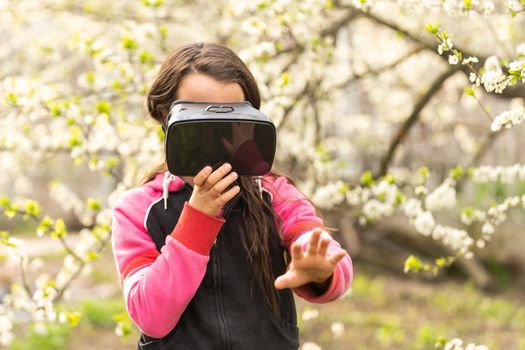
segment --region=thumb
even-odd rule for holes
[[[293,277],[291,273],[289,272],[286,273],[278,277],[277,278],[274,283],[275,288],[278,289],[290,288]]]

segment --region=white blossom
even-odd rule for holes
[[[470,56],[468,57],[464,59],[463,58],[462,64],[467,65],[473,63],[478,63],[479,61],[478,57]]]
[[[485,222],[483,225],[481,230],[483,234],[489,235],[493,233],[494,231],[494,226],[489,222]]]
[[[525,43],[520,43],[516,48],[516,50],[518,57],[525,57]]]
[[[411,198],[407,200],[403,206],[403,210],[405,214],[409,217],[415,217],[421,213],[422,213],[422,204],[420,200],[413,198]]]
[[[487,92],[491,92],[500,93],[508,86],[509,80],[507,76],[503,73],[501,69],[496,70],[490,70],[486,72],[481,75],[481,82],[484,86]]]
[[[448,179],[426,196],[425,201],[426,208],[431,211],[443,209],[448,209],[452,208],[456,206],[456,191],[451,180],[447,178]]]
[[[369,220],[374,220],[381,217],[382,215],[384,205],[380,202],[377,200],[373,199],[367,202],[366,202],[364,206],[363,207],[363,213],[365,217]]]
[[[493,2],[491,1],[483,1],[482,8],[482,10],[483,14],[487,15],[492,14],[495,8],[495,6]]]
[[[449,55],[448,60],[449,64],[454,65],[458,63],[459,62],[459,58],[455,55]]]
[[[322,348],[318,345],[316,343],[310,342],[306,342],[302,344],[301,350],[322,350]]]
[[[416,216],[414,220],[414,226],[418,232],[425,236],[429,236],[434,228],[436,224],[434,218],[430,212],[426,211],[425,211]]]
[[[474,343],[470,343],[465,346],[463,346],[463,340],[462,340],[458,338],[454,338],[446,343],[444,349],[445,350],[489,350],[487,346],[483,345],[475,345]]]
[[[343,323],[341,322],[335,322],[333,323],[332,323],[330,328],[334,339],[338,339],[342,337],[344,333],[345,329],[345,327]]]
[[[308,308],[303,311],[302,316],[303,321],[308,321],[314,319],[315,319],[318,317],[319,313],[317,309],[309,308]]]
[[[337,204],[338,204],[345,200],[346,196],[345,192],[341,190],[344,186],[343,182],[339,181],[337,182],[328,184],[317,189],[312,198],[312,200],[315,204],[321,208],[330,208]]]
[[[493,121],[491,125],[491,130],[494,132],[499,131],[502,127],[509,128],[521,124],[525,117],[525,108],[520,108],[506,111],[498,115]]]

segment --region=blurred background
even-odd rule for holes
[[[262,96],[261,110],[273,120],[279,132],[276,168],[288,173],[319,208],[327,225],[338,229],[333,235],[352,256],[355,275],[351,290],[340,300],[325,305],[309,304],[297,298],[302,349],[433,349],[455,338],[496,349],[525,349],[525,298],[523,293],[525,264],[525,162],[523,129],[525,89],[525,1],[306,0],[208,1],[150,0],[116,1],[0,0],[0,264],[0,349],[134,349],[140,333],[127,316],[109,242],[112,205],[122,192],[135,186],[145,173],[164,159],[162,129],[148,117],[144,98],[163,60],[176,46],[195,41],[211,41],[229,46],[244,60],[258,81]],[[512,128],[494,128],[501,121]]]

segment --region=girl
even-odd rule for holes
[[[214,170],[207,166],[194,177],[180,178],[169,173],[164,162],[142,181],[142,185],[124,193],[113,208],[112,245],[128,313],[141,331],[138,349],[297,349],[299,345],[295,305],[292,292],[311,302],[323,303],[334,300],[347,290],[352,279],[352,264],[349,256],[326,231],[312,204],[284,177],[272,172],[262,178],[262,193],[250,176],[238,176],[227,163]],[[160,123],[165,122],[171,103],[177,99],[205,102],[227,103],[249,101],[255,108],[260,109],[260,94],[254,78],[240,58],[228,48],[214,44],[197,43],[181,47],[172,53],[164,63],[147,96],[147,106],[152,117]]]

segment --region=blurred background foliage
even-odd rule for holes
[[[126,314],[109,246],[111,206],[123,191],[132,187],[154,165],[163,160],[162,131],[148,118],[144,102],[146,93],[163,59],[178,45],[194,41],[211,41],[228,45],[247,63],[260,85],[263,101],[261,108],[278,127],[277,167],[288,172],[321,210],[328,225],[339,229],[334,235],[351,254],[356,275],[350,294],[329,305],[298,304],[303,349],[428,349],[456,337],[493,348],[525,349],[525,316],[523,295],[524,245],[525,172],[523,126],[519,126],[525,95],[525,26],[524,1],[372,1],[298,0],[218,1],[146,0],[138,1],[0,0],[0,200],[2,241],[0,283],[0,343],[13,349],[42,349],[133,348],[139,333]],[[488,74],[499,70],[510,77],[524,76],[496,93]],[[506,111],[514,111],[514,128],[491,131]],[[435,231],[436,223],[447,229],[437,238],[425,233],[427,225]],[[410,198],[418,201],[422,209],[413,213],[407,209]],[[38,305],[47,311],[39,316]]]

